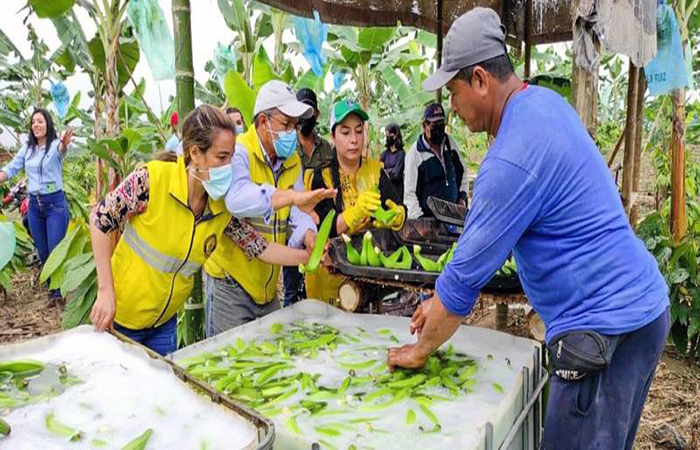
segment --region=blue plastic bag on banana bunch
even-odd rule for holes
[[[63,119],[68,111],[70,101],[70,97],[66,87],[61,81],[55,83],[51,82],[50,93],[53,102],[58,114],[59,118]]]
[[[690,85],[692,78],[688,73],[688,67],[684,58],[680,31],[674,11],[669,5],[659,3],[657,11],[657,54],[647,65],[644,70],[650,94],[654,96],[666,94],[672,90],[686,87]]]
[[[317,76],[323,76],[323,66],[325,63],[325,57],[322,52],[322,46],[327,37],[327,26],[321,22],[318,12],[314,10],[314,19],[308,19],[297,17],[294,20],[295,36],[301,45],[303,55],[309,63],[313,72]]]
[[[174,42],[162,10],[158,4],[157,0],[130,0],[127,9],[128,17],[134,29],[140,47],[146,57],[154,79],[159,81],[174,78]]]
[[[343,70],[340,71],[335,73],[334,74],[333,78],[334,84],[334,89],[338,92],[344,83],[346,76],[347,73]]]
[[[215,50],[213,62],[216,73],[217,80],[222,91],[225,91],[224,83],[226,74],[231,70],[237,70],[237,58],[235,53],[231,46],[218,43]]]

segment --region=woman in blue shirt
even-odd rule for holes
[[[28,189],[30,196],[28,216],[30,230],[42,262],[45,263],[50,253],[65,236],[69,220],[69,208],[63,192],[63,182],[62,171],[63,161],[72,140],[72,130],[68,128],[59,140],[50,115],[45,109],[36,109],[32,114],[28,141],[19,151],[11,162],[0,171],[0,183],[13,178],[24,168],[28,179]],[[60,291],[51,291],[51,296],[55,299],[61,299]]]

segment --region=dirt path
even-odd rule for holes
[[[30,269],[15,275],[12,292],[6,295],[0,294],[0,344],[25,340],[60,331],[60,316],[61,310],[55,306],[49,306],[48,292],[38,281],[38,270]]]

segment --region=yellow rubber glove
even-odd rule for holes
[[[402,228],[405,221],[406,213],[405,207],[398,205],[392,200],[388,200],[385,202],[387,211],[396,211],[396,214],[392,220],[386,225],[376,220],[373,222],[374,228],[389,228],[396,231],[400,230]]]
[[[381,205],[381,198],[379,193],[372,190],[364,190],[359,196],[354,206],[345,209],[343,213],[343,217],[351,232],[357,231]]]

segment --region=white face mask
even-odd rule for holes
[[[196,168],[191,168],[189,169],[194,177],[202,182],[204,188],[211,199],[218,200],[225,196],[231,184],[232,178],[232,170],[229,164],[226,164],[221,166],[209,168],[208,170],[204,170]],[[205,180],[198,177],[194,172],[205,173],[209,173],[209,179]]]

